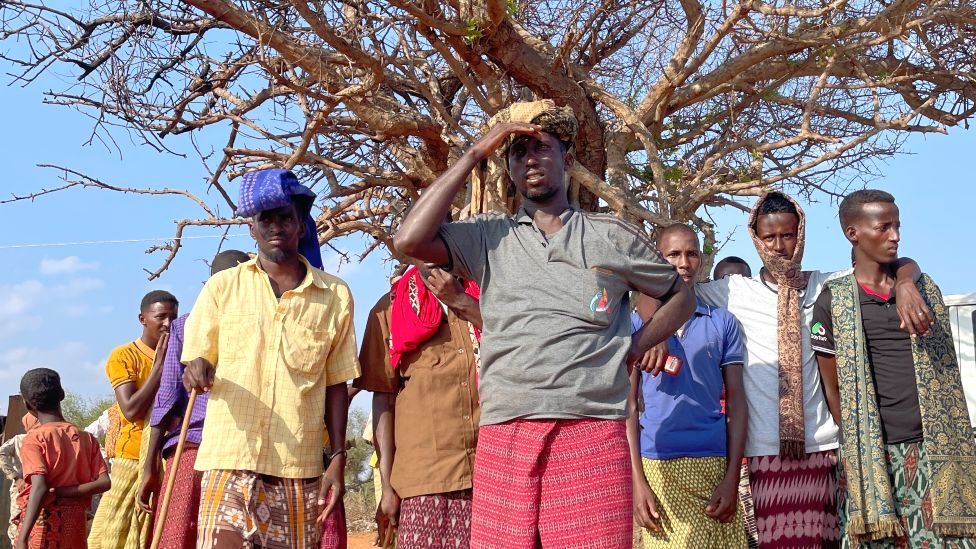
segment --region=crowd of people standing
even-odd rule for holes
[[[881,190],[854,191],[839,204],[840,226],[852,249],[838,255],[839,272],[802,270],[806,219],[799,204],[781,191],[766,192],[753,207],[746,225],[763,265],[755,277],[740,258],[725,258],[706,283],[698,234],[686,224],[658,228],[653,236],[614,215],[581,211],[570,204],[565,187],[578,125],[571,109],[546,100],[512,104],[490,120],[484,135],[419,196],[393,240],[399,253],[412,258],[370,310],[361,346],[356,348],[352,294],[343,280],[324,272],[311,208],[316,195],[284,168],[244,174],[237,214],[248,219],[258,254],[222,251],[190,313],[179,317],[179,301],[166,291],[149,292],[140,304],[141,337],[112,351],[105,370],[118,403],[107,449],[111,473],[93,436],[64,421],[59,402],[65,397],[56,371],[31,369],[21,381],[28,433],[16,442],[18,492],[11,536],[17,548],[145,549],[155,531],[163,548],[345,548],[344,485],[347,412],[351,393],[372,392],[373,441],[381,483],[377,512],[381,543],[410,548],[630,548],[636,520],[644,547],[734,548],[915,547],[976,548],[976,449],[941,293],[918,264],[899,255],[900,221],[894,197]],[[490,214],[451,221],[451,209],[474,169],[494,153],[500,155],[522,203],[514,215]],[[170,475],[177,486],[163,521],[159,502]],[[89,533],[83,515],[92,496],[104,492]],[[174,464],[184,416],[191,406],[178,466]]]

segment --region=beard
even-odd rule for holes
[[[293,256],[295,254],[291,251],[280,248],[271,248],[264,250],[260,250],[262,258],[274,263],[280,263]]]
[[[536,202],[544,202],[555,196],[561,190],[556,187],[549,187],[544,189],[530,191],[527,187],[519,193],[526,199]]]

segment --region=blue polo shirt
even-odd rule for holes
[[[722,368],[729,364],[743,364],[743,356],[739,324],[733,315],[725,309],[708,306],[699,300],[695,313],[686,323],[680,336],[674,334],[668,339],[669,354],[680,358],[684,364],[676,377],[662,372],[656,377],[641,373],[641,386],[643,397],[643,409],[640,416],[642,456],[653,459],[670,459],[684,457],[727,456],[726,418],[721,409],[720,400],[724,384]],[[634,330],[641,328],[642,322],[636,311],[631,317]]]

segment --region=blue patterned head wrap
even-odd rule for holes
[[[279,208],[295,204],[299,210],[299,215],[304,215],[305,232],[299,240],[299,251],[312,266],[321,269],[323,266],[314,218],[309,214],[315,198],[315,193],[300,183],[295,175],[289,170],[276,168],[252,171],[245,174],[240,190],[240,198],[236,214],[240,217],[255,217],[262,211]]]

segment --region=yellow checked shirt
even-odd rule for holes
[[[267,275],[254,259],[210,277],[187,320],[181,360],[186,363],[201,356],[217,368],[208,403],[202,438],[194,468],[200,471],[219,469],[245,470],[285,478],[312,478],[323,472],[322,447],[327,386],[347,382],[361,374],[356,354],[352,295],[344,281],[312,267],[303,258],[308,274],[299,286],[276,299]]]

